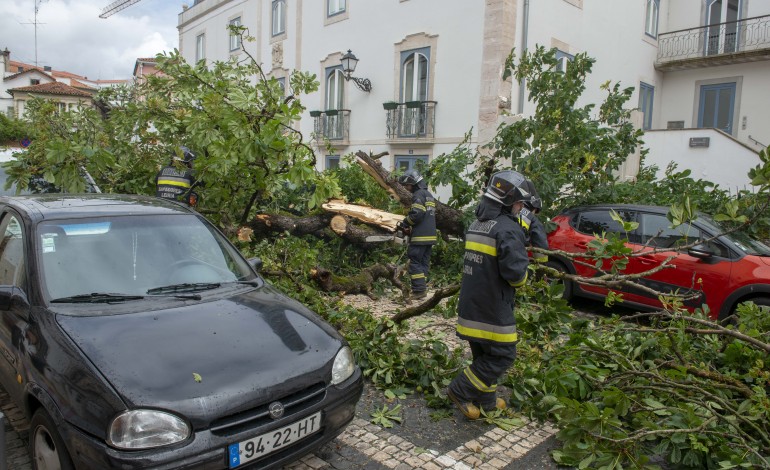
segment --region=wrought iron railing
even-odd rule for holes
[[[658,35],[658,47],[657,62],[661,64],[673,61],[694,58],[698,58],[760,50],[770,48],[770,15],[745,19],[664,33]]]
[[[309,112],[314,119],[314,132],[317,139],[327,139],[331,141],[349,141],[350,110],[344,109],[338,110],[314,111]]]
[[[386,133],[388,139],[413,138],[433,138],[435,134],[435,107],[438,102],[432,101],[412,101],[404,103],[385,103],[384,105],[386,112]]]

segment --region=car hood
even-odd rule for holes
[[[265,286],[248,292],[206,302],[146,312],[93,316],[56,315],[58,323],[109,382],[130,408],[150,407],[171,410],[184,416],[197,427],[205,426],[214,419],[249,409],[317,384],[328,382],[334,357],[342,345],[342,339],[330,326],[300,304],[287,298],[271,287]]]

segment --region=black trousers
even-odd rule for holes
[[[412,292],[424,292],[427,288],[426,284],[429,270],[430,260],[432,249],[432,245],[420,245],[410,244],[407,250],[407,254],[409,261],[408,271],[411,281],[411,288]]]
[[[473,362],[458,374],[449,385],[449,389],[462,401],[472,403],[486,410],[494,410],[496,405],[496,397],[497,381],[508,370],[515,360],[516,356],[516,343],[506,344],[469,341],[470,348],[473,356]]]

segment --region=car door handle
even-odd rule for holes
[[[639,257],[639,262],[644,264],[651,265],[656,264],[657,262],[653,257],[644,255]]]
[[[585,242],[578,242],[574,245],[578,248],[586,250],[588,244]]]

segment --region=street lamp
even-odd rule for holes
[[[359,89],[365,92],[370,92],[372,88],[370,79],[353,77],[352,74],[355,70],[357,64],[359,60],[356,57],[349,49],[346,54],[342,56],[341,61],[343,73],[346,81],[347,81],[352,79]]]

